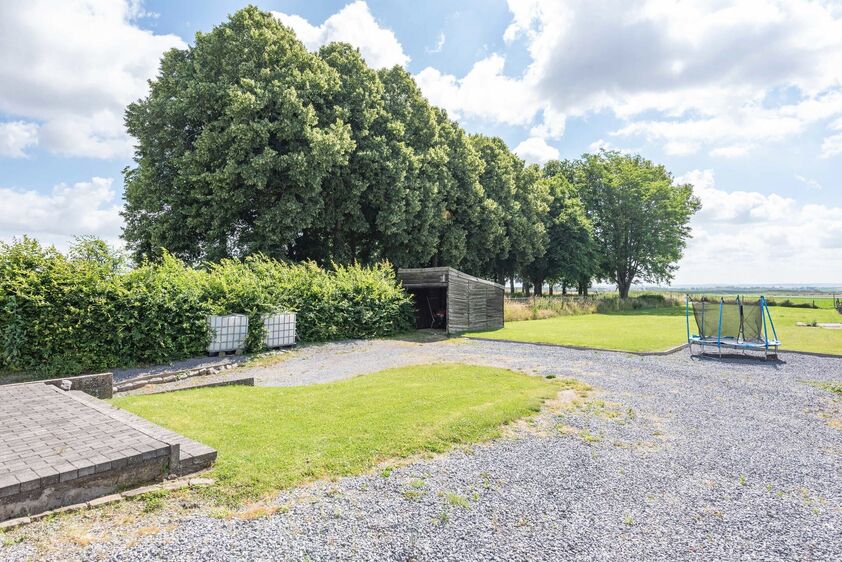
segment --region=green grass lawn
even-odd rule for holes
[[[235,504],[310,480],[358,474],[384,461],[411,456],[419,453],[444,451],[454,444],[478,442],[498,435],[501,425],[539,410],[543,401],[558,392],[558,383],[502,369],[454,364],[435,364],[392,369],[333,383],[287,388],[253,387],[220,387],[113,399],[114,404],[217,449],[219,457],[211,475],[218,483],[207,490],[224,504]]]
[[[663,308],[611,313],[559,317],[541,320],[510,322],[502,329],[464,334],[473,337],[578,346],[627,351],[662,351],[686,342],[685,312],[683,308]],[[832,330],[797,326],[796,322],[842,322],[842,315],[831,309],[803,309],[780,307],[769,307],[783,349],[828,353],[842,354],[842,330]],[[695,327],[691,317],[691,331]]]

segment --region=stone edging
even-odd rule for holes
[[[113,385],[113,393],[124,392],[140,388],[150,384],[161,384],[184,380],[191,377],[212,375],[240,366],[236,363],[229,363],[221,365],[184,370],[159,373],[132,378]]]
[[[100,497],[83,503],[67,506],[44,512],[35,515],[11,519],[0,523],[0,531],[8,531],[54,515],[76,512],[86,509],[99,507],[138,497],[148,493],[160,491],[173,491],[188,488],[197,488],[210,486],[214,484],[214,479],[199,478],[172,480],[152,485],[145,486],[121,493]]]
[[[147,392],[142,393],[142,395],[148,395],[182,391],[183,390],[191,390],[201,388],[205,388],[229,386],[255,386],[255,381],[254,377],[239,377],[241,378],[226,379],[208,382],[199,381],[194,384],[190,384],[173,388],[167,388],[153,389]],[[163,386],[165,383],[158,383]]]
[[[484,338],[465,336],[460,336],[465,339],[473,341],[496,342],[500,342],[525,345],[530,345],[586,351],[606,352],[613,353],[619,353],[640,356],[663,356],[670,355],[687,348],[688,344],[681,344],[664,351],[638,352],[591,347],[570,345],[556,344],[541,342],[528,342],[504,339],[490,338]]]

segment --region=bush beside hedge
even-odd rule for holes
[[[297,330],[300,341],[320,341],[345,338],[365,338],[391,334],[409,327],[412,313],[410,299],[396,284],[392,269],[387,263],[374,267],[338,266],[328,271],[312,263],[286,264],[260,255],[241,260],[226,260],[197,270],[168,255],[158,264],[144,264],[129,271],[100,240],[82,240],[67,256],[27,238],[12,244],[0,244],[0,370],[29,371],[47,376],[68,375],[136,365],[166,362],[203,353],[209,340],[206,318],[208,314],[244,313],[250,316],[249,350],[258,350],[263,342],[262,312],[297,311]]]

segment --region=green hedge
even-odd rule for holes
[[[158,264],[145,264],[130,270],[100,240],[83,240],[66,255],[26,238],[13,244],[0,244],[0,370],[36,372],[45,376],[68,375],[119,367],[166,362],[203,353],[209,340],[206,319],[207,314],[245,313],[250,316],[249,350],[259,350],[263,337],[260,315],[265,312],[290,311],[298,312],[297,330],[300,341],[320,341],[345,338],[365,338],[391,334],[410,327],[411,305],[406,293],[396,285],[393,270],[387,263],[375,267],[339,266],[327,271],[312,263],[286,264],[260,255],[241,260],[226,260],[197,270],[168,255]]]

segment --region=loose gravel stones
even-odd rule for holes
[[[389,470],[296,489],[278,495],[275,515],[249,521],[198,517],[128,548],[118,542],[93,545],[74,555],[93,560],[277,560],[654,560],[695,559],[738,560],[833,560],[842,552],[842,432],[831,423],[840,415],[839,399],[804,382],[842,380],[842,360],[783,353],[781,361],[691,359],[687,353],[653,357],[492,342],[414,344],[388,340],[308,349],[280,365],[255,372],[265,385],[324,382],[401,364],[441,361],[459,361],[509,367],[533,374],[575,378],[595,387],[592,395],[560,411],[547,411],[496,440]],[[16,545],[0,551],[12,558],[25,547]]]

